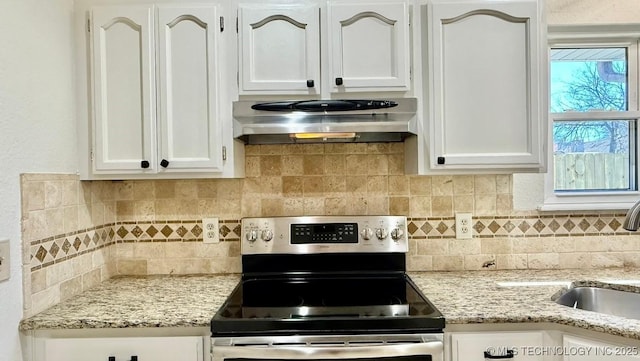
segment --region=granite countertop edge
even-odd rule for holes
[[[571,308],[556,304],[553,300],[567,290],[569,285],[586,285],[640,292],[640,269],[626,269],[587,270],[553,270],[409,272],[411,279],[443,315],[447,325],[468,324],[550,323],[575,327],[627,338],[640,340],[640,320],[630,319]],[[149,276],[127,276],[112,278],[95,287],[28,318],[23,319],[19,325],[20,331],[75,329],[188,327],[209,327],[211,319],[241,278],[239,274],[225,275]],[[517,285],[503,286],[502,282],[511,282]]]

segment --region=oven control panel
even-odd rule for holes
[[[314,216],[312,217],[281,217],[259,218],[243,218],[242,225],[241,254],[276,254],[347,253],[360,253],[364,252],[375,253],[401,252],[405,254],[408,250],[407,218],[403,216]]]

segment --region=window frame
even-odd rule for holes
[[[547,157],[548,167],[544,179],[544,202],[538,209],[542,211],[581,210],[626,210],[640,199],[640,162],[640,101],[638,97],[640,93],[640,24],[609,25],[585,25],[548,26],[548,54],[554,48],[624,47],[628,48],[627,57],[628,85],[628,111],[577,112],[551,113],[549,104],[549,124],[547,137],[549,144]],[[636,137],[630,140],[631,145],[635,147],[635,163],[630,166],[630,177],[635,177],[638,190],[622,191],[555,191],[554,178],[553,125],[556,120],[583,120],[587,118],[596,120],[630,120],[635,121]],[[549,83],[548,90],[548,98],[550,103],[551,89]],[[549,54],[547,68],[550,69],[551,59]],[[550,74],[546,74],[548,82]]]

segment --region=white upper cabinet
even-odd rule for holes
[[[221,176],[225,166],[223,130],[223,117],[220,84],[220,19],[216,4],[189,5],[179,4],[94,6],[90,11],[91,58],[89,62],[92,75],[88,92],[93,91],[92,107],[93,121],[87,130],[93,139],[87,146],[91,151],[90,163],[83,178],[103,178],[177,177],[202,176]]]
[[[409,41],[409,12],[406,4],[401,2],[383,3],[351,3],[329,2],[328,7],[329,29],[328,33],[330,62],[329,72],[331,79],[331,92],[372,90],[403,91],[409,89],[410,50]]]
[[[426,34],[422,34],[428,61],[427,112],[431,169],[450,170],[504,169],[526,171],[542,171],[545,163],[546,105],[544,92],[546,68],[544,26],[541,22],[541,8],[536,0],[482,1],[459,1],[433,0],[427,7],[428,24]]]
[[[318,94],[320,86],[320,57],[319,8],[313,4],[287,5],[269,4],[240,4],[238,11],[239,23],[238,36],[240,57],[239,78],[241,93],[266,92],[293,94]]]
[[[218,53],[218,19],[215,7],[206,6],[185,8],[181,7],[159,6],[158,11],[158,40],[160,132],[160,165],[167,161],[166,171],[189,169],[194,170],[221,171],[222,165],[221,123],[218,100],[218,62],[216,61]]]
[[[122,7],[96,7],[92,13],[93,58],[94,81],[93,85],[95,126],[94,139],[94,168],[97,172],[110,170],[133,171],[145,169],[153,173],[157,168],[156,154],[155,123],[156,116],[155,105],[155,77],[154,60],[155,52],[153,7],[149,5]]]
[[[269,2],[238,5],[239,95],[266,94],[302,94],[314,97],[327,96],[331,93],[381,91],[406,91],[410,89],[410,48],[409,11],[407,3],[403,0],[384,2],[345,1],[286,3]]]

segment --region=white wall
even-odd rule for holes
[[[11,266],[11,279],[0,283],[0,361],[18,361],[22,359],[18,331],[18,324],[22,316],[22,277],[19,174],[27,172],[48,172],[75,173],[77,168],[72,51],[72,18],[73,0],[0,0],[0,76],[0,238],[10,238]]]

